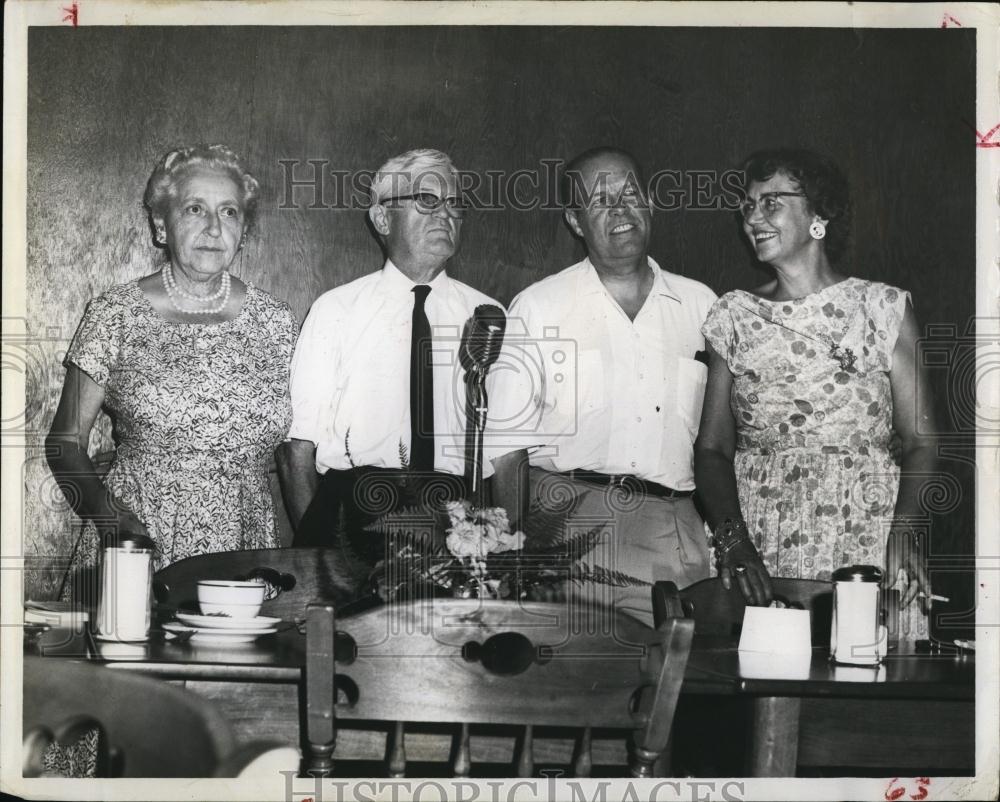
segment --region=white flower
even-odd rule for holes
[[[452,554],[459,557],[484,558],[490,553],[522,548],[524,541],[523,531],[511,534],[509,520],[506,510],[502,507],[474,508],[466,501],[445,503],[451,526],[447,531],[446,546]]]
[[[525,532],[518,530],[517,532],[511,533],[504,533],[500,536],[498,545],[493,551],[500,552],[515,550],[519,550],[523,548],[525,540]]]
[[[471,507],[467,501],[450,501],[445,503],[445,508],[449,517],[452,526],[469,520],[469,514]]]
[[[480,557],[486,555],[481,533],[478,527],[465,520],[454,524],[448,531],[446,546],[453,555],[460,557]]]

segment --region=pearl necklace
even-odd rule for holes
[[[172,264],[168,263],[162,269],[161,274],[165,290],[172,305],[179,313],[191,315],[209,315],[221,313],[228,304],[231,293],[231,277],[228,271],[223,272],[220,289],[211,296],[201,297],[190,294],[180,289],[177,285],[173,276]],[[186,309],[179,303],[179,298],[183,298],[200,303],[210,303],[219,299],[218,304],[210,308],[192,310]]]

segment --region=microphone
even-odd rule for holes
[[[476,503],[480,508],[485,505],[482,475],[483,447],[484,431],[487,423],[488,403],[486,380],[489,369],[499,357],[506,326],[506,318],[502,309],[494,305],[481,305],[476,307],[471,318],[467,321],[459,349],[459,360],[465,372],[466,394],[466,461],[465,479],[468,491],[477,499]]]
[[[506,318],[502,309],[494,305],[481,305],[476,307],[472,316],[467,323],[459,352],[460,362],[466,373],[478,372],[484,375],[499,357],[506,326]]]

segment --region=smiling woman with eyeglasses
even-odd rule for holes
[[[908,291],[848,276],[843,264],[851,213],[847,180],[833,162],[808,150],[774,150],[755,154],[745,162],[746,194],[738,212],[743,230],[758,260],[772,268],[775,278],[754,290],[729,292],[715,303],[702,330],[710,345],[710,372],[695,455],[696,482],[711,526],[718,570],[727,588],[735,583],[752,603],[768,575],[829,580],[833,571],[851,562],[884,566],[888,588],[904,570],[903,603],[908,606],[920,590],[931,596],[919,537],[906,523],[919,513],[919,478],[934,469],[932,406],[926,380],[914,356],[918,330]],[[911,637],[926,637],[926,619],[912,606],[905,611],[902,630]],[[902,472],[889,453],[892,429],[902,438]]]

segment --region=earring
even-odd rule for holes
[[[161,229],[157,229],[155,237],[158,244],[165,244],[166,237],[165,230]]]
[[[822,240],[826,235],[826,225],[818,220],[810,224],[809,231],[811,237],[816,240]]]

